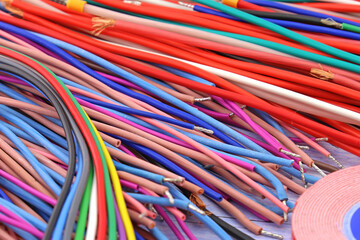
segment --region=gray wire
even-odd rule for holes
[[[0,61],[8,66],[1,64],[0,68],[9,71],[11,66],[19,71],[14,71],[15,74],[24,75],[23,77],[36,86],[48,97],[57,110],[65,130],[67,138],[69,150],[69,161],[72,157],[75,164],[76,162],[76,158],[71,156],[76,154],[75,144],[69,142],[71,138],[67,136],[72,136],[71,129],[72,128],[81,152],[83,161],[83,173],[79,182],[78,188],[76,192],[71,206],[69,212],[64,233],[65,239],[71,239],[66,237],[67,236],[71,236],[77,212],[79,208],[86,185],[90,168],[90,160],[89,151],[81,132],[62,99],[53,88],[49,82],[42,76],[32,69],[18,61],[2,56],[0,56]],[[49,221],[54,226],[47,227],[47,235],[42,239],[50,239],[52,235],[52,231],[56,224],[57,217],[60,213],[62,205],[66,198],[67,193],[65,195],[66,189],[63,188],[59,198],[63,195],[64,200],[61,206],[59,200],[55,207]],[[69,176],[70,170],[68,171],[67,179],[68,175],[71,183],[72,182],[73,176]],[[69,122],[71,127],[67,127],[67,122]],[[57,207],[58,214],[54,214]],[[70,186],[67,190],[67,192],[70,190]],[[70,160],[69,165],[70,167]]]

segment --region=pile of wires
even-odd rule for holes
[[[0,240],[19,239],[77,239],[209,239],[211,235],[223,239],[258,239],[259,235],[279,239],[290,235],[290,229],[282,226],[268,230],[264,226],[280,225],[289,220],[297,198],[321,178],[346,166],[355,165],[360,153],[360,44],[360,2],[353,0],[313,1],[225,0],[221,3],[213,0],[178,1],[174,0],[55,0],[0,0],[2,4],[0,11]],[[187,218],[198,220],[211,231],[201,237]],[[244,226],[238,229],[219,216],[221,208]],[[343,150],[351,154],[350,160],[334,157]]]

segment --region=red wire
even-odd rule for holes
[[[288,109],[273,106],[263,101],[259,101],[253,97],[244,96],[234,92],[245,92],[238,87],[220,78],[214,83],[225,88],[231,90],[229,91],[194,82],[190,80],[172,75],[164,71],[157,71],[155,69],[129,61],[129,60],[113,53],[125,52],[134,54],[135,58],[148,61],[144,57],[145,55],[152,56],[150,61],[160,63],[157,60],[161,59],[161,57],[132,50],[119,48],[118,46],[109,45],[102,42],[100,42],[88,37],[82,37],[84,41],[79,41],[74,38],[79,36],[75,32],[71,31],[69,36],[65,36],[59,33],[66,30],[59,26],[29,14],[24,13],[23,17],[32,21],[29,22],[6,16],[0,16],[0,20],[28,29],[49,35],[80,47],[95,54],[118,64],[128,66],[136,71],[143,73],[150,76],[154,76],[156,72],[158,78],[173,82],[195,90],[219,96],[223,98],[242,103],[255,108],[268,112],[268,113],[283,119],[287,119],[291,122],[304,124],[302,125],[316,128],[319,132],[334,138],[337,138],[351,145],[356,147],[360,146],[360,140],[354,137],[322,125],[306,118]],[[46,23],[47,27],[45,28],[35,24],[32,22],[39,22]],[[165,57],[167,61],[161,64],[169,65],[169,62],[175,62]],[[109,50],[107,51],[103,50],[97,47],[98,46]],[[57,27],[57,31],[50,30]],[[89,41],[93,44],[85,43]]]
[[[104,176],[102,163],[99,152],[95,150],[98,149],[94,140],[86,124],[68,94],[54,77],[54,76],[36,62],[18,53],[2,47],[0,47],[0,54],[4,55],[19,61],[29,66],[34,69],[48,80],[64,101],[78,125],[84,136],[89,146],[94,162],[95,169],[97,177],[97,181],[98,193],[97,191],[99,214],[98,233],[98,239],[106,239],[107,229],[107,221],[106,202],[105,197]]]

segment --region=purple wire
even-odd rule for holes
[[[124,79],[119,78],[111,75],[105,74],[107,73],[97,72],[98,73],[103,76],[113,81],[122,85],[124,85],[135,89],[143,92],[154,97],[156,97],[155,95],[148,91],[128,81]]]
[[[16,33],[6,32],[18,38],[27,43],[43,52],[48,55],[61,61],[66,62],[65,60],[54,53],[50,51],[42,46],[22,36],[15,34]]]
[[[174,143],[194,150],[198,150],[197,149],[190,145],[181,141],[182,140],[175,139],[165,135],[139,125],[119,116],[100,107],[93,104],[87,102],[79,98],[76,98],[78,102],[82,105],[93,109],[104,114],[128,124],[141,130],[158,137]],[[221,153],[213,152],[215,153],[226,160],[239,166],[251,171],[254,171],[254,166],[250,164],[231,157],[223,154]]]
[[[124,180],[121,179],[120,182],[122,186],[132,189],[137,190],[141,189],[139,188],[141,187],[137,184]]]
[[[115,211],[116,218],[118,231],[119,235],[119,239],[126,239],[126,234],[122,219],[120,215],[119,210],[114,193],[113,189],[112,191],[113,199],[114,203]]]
[[[134,154],[128,149],[123,145],[120,145],[119,148],[121,150],[127,154],[132,156],[135,157],[137,156]]]
[[[197,239],[190,230],[187,226],[184,221],[183,221],[179,218],[176,216],[174,216],[179,225],[183,231],[187,236],[190,240],[195,240]]]
[[[154,205],[154,207],[156,210],[163,218],[172,231],[179,240],[185,240],[185,239],[181,233],[173,222],[170,218],[162,208],[163,207],[157,206],[159,205]]]
[[[15,214],[4,207],[0,205],[1,212],[3,212],[7,215],[15,217],[13,218],[9,217],[2,214],[0,214],[0,222],[6,223],[18,228],[19,228],[33,235],[38,238],[42,239],[44,235],[44,233],[40,231]]]
[[[56,204],[56,200],[51,198],[36,190],[32,188],[26,184],[14,177],[4,171],[0,169],[0,176],[3,177],[13,183],[17,185],[26,191],[44,201],[48,203],[53,206],[57,205]]]

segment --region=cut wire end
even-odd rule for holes
[[[164,178],[163,181],[166,182],[175,183],[179,183],[183,182],[183,179],[179,178]]]
[[[339,168],[343,169],[344,167],[342,164],[331,155],[328,156],[328,157],[337,164]]]
[[[290,152],[283,149],[282,149],[279,151],[285,154],[293,157],[300,158],[300,155],[296,154],[297,153]]]
[[[317,165],[313,163],[312,166],[322,177],[325,177],[326,175]]]
[[[307,188],[307,183],[305,177],[303,165],[302,161],[300,161],[298,162],[299,166],[301,175],[301,179],[304,184],[304,187]]]
[[[188,207],[189,209],[194,211],[202,215],[206,215],[206,213],[202,210],[195,206],[191,204],[189,204]]]
[[[194,130],[199,130],[197,131],[203,132],[209,134],[213,134],[214,132],[212,130],[208,129],[198,126],[194,126]]]
[[[273,233],[263,230],[262,229],[260,234],[266,236],[277,239],[283,240],[284,238],[282,235]]]
[[[301,149],[308,150],[310,149],[310,147],[305,145],[306,146],[302,145],[296,145],[297,147]]]
[[[165,190],[165,196],[170,200],[168,201],[172,204],[174,204],[174,199],[170,192],[167,190],[166,192]]]
[[[320,141],[328,141],[328,138],[326,137],[322,137],[324,138],[315,138],[315,141],[319,142]]]
[[[288,220],[288,214],[289,213],[285,212],[283,214],[284,221],[287,222]],[[284,200],[282,201],[285,206],[287,206],[286,201],[287,200]]]
[[[187,7],[193,9],[194,7],[194,5],[189,3],[185,2],[178,1],[178,3],[179,5]]]
[[[196,102],[210,101],[213,99],[210,97],[204,97],[202,98],[194,98],[195,103]]]

